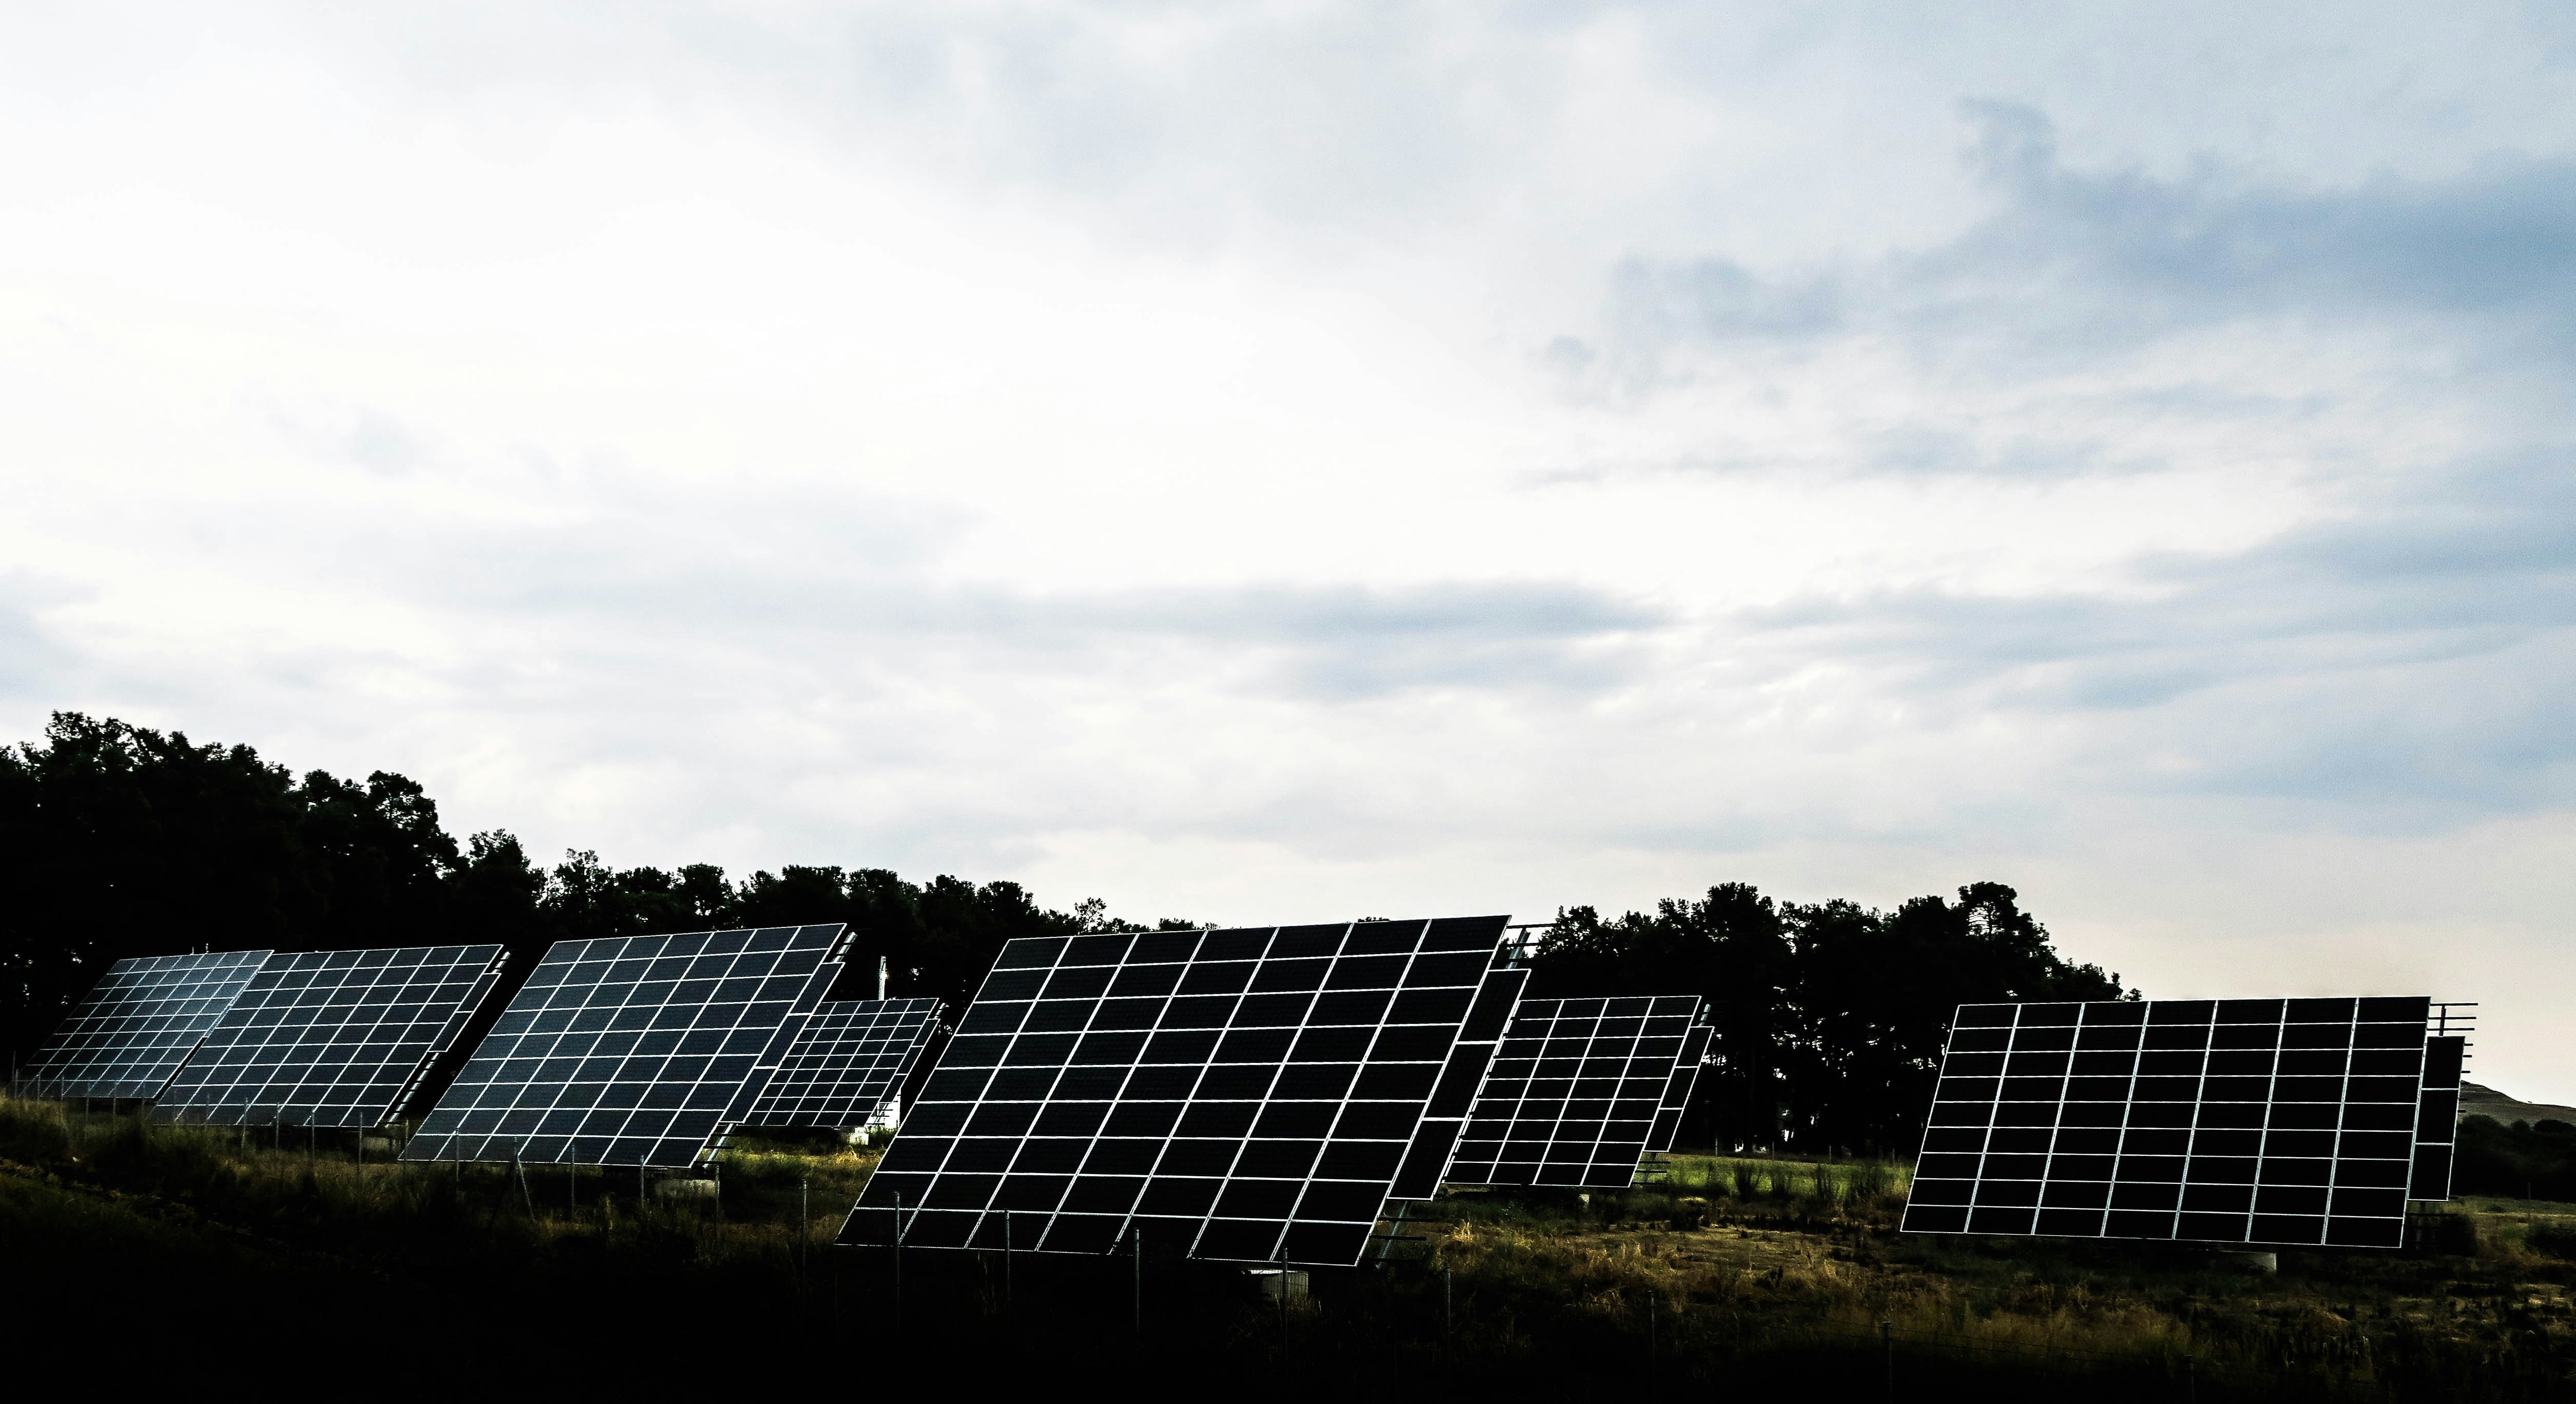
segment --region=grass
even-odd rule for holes
[[[0,1317],[51,1350],[112,1349],[122,1370],[202,1369],[208,1359],[350,1373],[378,1393],[510,1380],[525,1388],[659,1390],[708,1382],[723,1387],[1013,1378],[1060,1394],[1133,1356],[1148,1374],[1254,1396],[1460,1394],[1585,1399],[1716,1388],[1834,1398],[1876,1395],[1891,1368],[1908,1394],[1977,1388],[2003,1399],[2078,1384],[2102,1400],[2570,1398],[2576,1207],[2479,1200],[2452,1206],[2446,1253],[2282,1253],[2277,1276],[2249,1275],[2188,1247],[1897,1235],[1906,1174],[1881,1163],[1678,1156],[1664,1181],[1618,1193],[1456,1193],[1411,1213],[1382,1264],[1313,1273],[1314,1296],[1283,1313],[1235,1269],[1163,1258],[1142,1265],[1144,1338],[1135,1338],[1137,1267],[1098,1259],[906,1251],[836,1250],[828,1243],[877,1154],[828,1140],[738,1140],[726,1153],[720,1201],[640,1195],[630,1172],[490,1168],[358,1163],[348,1139],[301,1145],[0,1099]]]

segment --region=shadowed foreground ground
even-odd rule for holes
[[[742,1147],[728,1163],[717,1207],[639,1200],[632,1174],[530,1170],[524,1191],[503,1169],[358,1164],[349,1140],[257,1146],[235,1131],[167,1128],[40,1103],[0,1103],[0,1317],[22,1348],[130,1376],[275,1369],[382,1394],[496,1388],[661,1394],[676,1388],[914,1383],[953,1390],[999,1380],[1076,1393],[1136,1370],[1152,1380],[1267,1398],[1314,1394],[1625,1399],[1639,1394],[1877,1398],[1889,1378],[1916,1398],[1974,1387],[2004,1399],[2083,1389],[2092,1399],[2568,1399],[2576,1360],[2567,1284],[2576,1277],[2576,1209],[2480,1200],[2445,1218],[2437,1254],[2282,1254],[2279,1276],[2250,1276],[2178,1246],[1899,1236],[1903,1173],[1894,1167],[1683,1157],[1669,1182],[1618,1195],[1458,1193],[1402,1224],[1385,1263],[1313,1273],[1314,1296],[1283,1315],[1241,1272],[1150,1256],[1142,1267],[1142,1337],[1134,1265],[1090,1259],[831,1249],[829,1242],[872,1157],[822,1145]]]

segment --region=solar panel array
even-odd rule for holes
[[[1505,917],[1019,940],[1008,944],[843,1229],[841,1243],[1002,1248],[1109,1253],[1130,1234],[1207,1259],[1356,1263],[1388,1198],[1432,1195],[1526,974],[1497,955]]]
[[[21,1085],[34,1096],[145,1099],[155,1097],[219,1021],[270,954],[266,949],[124,959],[114,964],[54,1032],[21,1076]]]
[[[838,974],[847,943],[838,924],[559,942],[551,948],[402,1152],[402,1159],[679,1166],[693,1164],[718,1130],[741,1121]]]
[[[2400,1246],[2421,1118],[2449,1116],[2427,1090],[2427,998],[2408,997],[1971,1005],[1958,1011],[1903,1226],[1908,1231],[2176,1239],[2282,1245]]]
[[[435,1059],[451,1046],[501,976],[503,949],[499,944],[282,953],[270,956],[158,1100],[153,1116],[158,1123],[373,1127],[390,1119]]]
[[[940,1000],[916,998],[824,1001],[745,1119],[749,1125],[826,1127],[852,1131],[868,1124],[901,1088],[939,1026]]]
[[[1454,1184],[1618,1188],[1631,1184],[1644,1154],[1669,1147],[1708,1036],[1695,1022],[1697,996],[1524,1000],[1511,1021],[1446,1178]]]

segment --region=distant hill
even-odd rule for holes
[[[2463,1081],[2460,1111],[2461,1116],[2484,1115],[2508,1126],[2517,1121],[2536,1123],[2543,1120],[2555,1120],[2576,1124],[2576,1107],[2521,1102],[2500,1091],[2477,1083]]]

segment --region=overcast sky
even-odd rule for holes
[[[457,833],[496,827],[622,865],[823,863],[1022,880],[1047,904],[1233,922],[1633,906],[1739,879],[1788,899],[1892,902],[1984,878],[2013,883],[2066,949],[2164,995],[2415,992],[2485,1004],[2472,1075],[2524,1096],[2576,1101],[2576,475],[2576,22],[2547,5],[1757,6],[731,6],[125,7],[85,0],[0,19],[0,736],[32,740],[59,707],[248,743],[289,766],[420,778]]]

